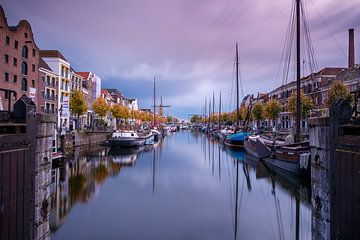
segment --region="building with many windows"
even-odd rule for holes
[[[70,71],[71,67],[69,61],[67,61],[65,57],[57,50],[41,50],[40,55],[45,62],[58,77],[57,92],[58,92],[57,101],[58,111],[57,116],[57,123],[58,127],[63,127],[68,128],[70,119],[69,103],[71,88],[71,76]]]
[[[40,62],[39,75],[40,82],[43,87],[43,88],[38,90],[39,94],[42,96],[38,97],[43,99],[43,101],[39,106],[41,110],[42,113],[51,114],[57,114],[58,110],[58,103],[57,99],[58,95],[58,77],[46,63],[42,58],[40,58]]]
[[[0,94],[0,108],[1,106],[6,110],[12,110],[14,102],[23,95],[25,95],[32,98],[35,104],[38,105],[37,93],[39,72],[39,49],[35,42],[30,24],[25,20],[21,20],[17,26],[9,26],[3,9],[0,5],[0,86],[1,89]],[[37,111],[41,110],[37,105]]]

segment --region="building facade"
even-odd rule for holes
[[[45,62],[58,77],[57,92],[58,92],[57,101],[58,110],[57,113],[57,128],[69,128],[70,118],[70,114],[69,103],[71,88],[71,76],[70,71],[71,67],[70,64],[63,55],[59,51],[55,50],[41,50],[40,55]]]
[[[0,106],[5,110],[12,110],[14,102],[23,95],[25,95],[32,98],[37,107],[37,111],[40,111],[37,95],[37,91],[39,79],[39,49],[35,42],[30,24],[25,20],[21,20],[17,26],[9,26],[3,9],[0,5],[0,52],[1,56],[0,65],[0,72],[1,76],[0,80],[1,84],[0,99]]]

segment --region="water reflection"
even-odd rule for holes
[[[134,149],[109,149],[101,147],[76,150],[72,159],[54,164],[52,172],[52,212],[50,222],[53,239],[221,239],[311,239],[311,214],[309,198],[310,194],[308,184],[280,173],[271,172],[262,163],[243,152],[231,151],[200,133],[181,132],[169,136],[157,145]]]

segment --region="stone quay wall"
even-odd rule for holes
[[[51,203],[50,196],[51,172],[52,148],[53,136],[54,128],[56,121],[55,116],[51,115],[38,114],[36,117],[36,140],[35,163],[35,210],[35,226],[34,239],[50,239],[49,219]]]

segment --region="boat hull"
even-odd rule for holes
[[[262,160],[267,167],[271,170],[275,171],[281,171],[289,173],[296,175],[306,175],[308,171],[307,171],[304,169],[300,168],[300,165],[298,161],[289,160],[273,158],[264,158]]]
[[[110,139],[109,142],[111,146],[128,147],[136,147],[140,146],[145,145],[145,143],[146,139],[130,138],[123,138],[121,139]]]

